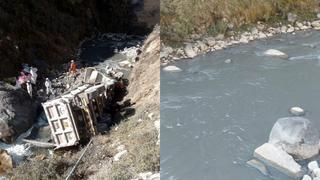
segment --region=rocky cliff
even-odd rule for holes
[[[70,58],[74,58],[74,52],[80,41],[99,32],[119,32],[133,34],[142,34],[148,32],[158,19],[158,15],[154,13],[158,3],[155,1],[148,0],[136,2],[131,0],[57,0],[47,1],[25,0],[2,0],[0,4],[0,81],[5,78],[17,76],[20,69],[21,63],[26,63],[40,68],[40,74],[45,74],[57,67],[62,63],[67,62]],[[152,6],[147,4],[151,2]]]

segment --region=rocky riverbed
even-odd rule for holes
[[[295,34],[296,31],[305,31],[311,29],[320,30],[320,14],[316,15],[319,19],[311,21],[305,21],[301,22],[297,21],[298,17],[294,14],[290,13],[288,15],[287,24],[278,23],[275,27],[259,22],[253,27],[247,31],[241,32],[230,31],[227,36],[223,34],[220,34],[214,37],[208,36],[203,36],[199,35],[188,41],[184,43],[184,47],[173,48],[162,43],[160,57],[162,66],[166,65],[171,62],[177,60],[181,59],[194,58],[195,56],[223,49],[234,46],[240,44],[246,44],[251,41],[259,39],[264,39],[269,38],[277,34]],[[316,48],[315,47],[311,45],[312,48]]]

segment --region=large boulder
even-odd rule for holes
[[[269,138],[269,143],[281,148],[285,151],[290,154],[295,158],[300,159],[305,159],[313,157],[319,153],[319,142],[320,138],[319,133],[317,129],[308,119],[301,117],[288,117],[284,118],[279,118],[272,128]]]
[[[16,89],[12,86],[0,82],[0,139],[8,143],[12,142],[17,136],[31,127],[36,117],[37,106],[24,89]]]

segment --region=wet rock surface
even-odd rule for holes
[[[319,154],[319,144],[320,138],[318,130],[316,128],[308,119],[300,117],[289,117],[285,118],[280,118],[274,125],[271,131],[269,139],[269,143],[270,143],[281,148],[296,158],[301,159],[307,159]]]
[[[22,89],[16,89],[12,86],[1,83],[0,86],[0,100],[1,98],[0,105],[0,138],[6,142],[11,142],[19,135],[26,130],[32,126],[36,117],[37,104],[30,97],[26,91]]]

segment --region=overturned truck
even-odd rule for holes
[[[97,135],[97,121],[103,117],[103,110],[112,97],[116,80],[108,76],[95,68],[87,68],[85,72],[84,81],[82,85],[54,99],[48,101],[42,104],[50,126],[52,135],[56,148],[72,146],[77,145],[81,139],[89,138],[92,136]]]

